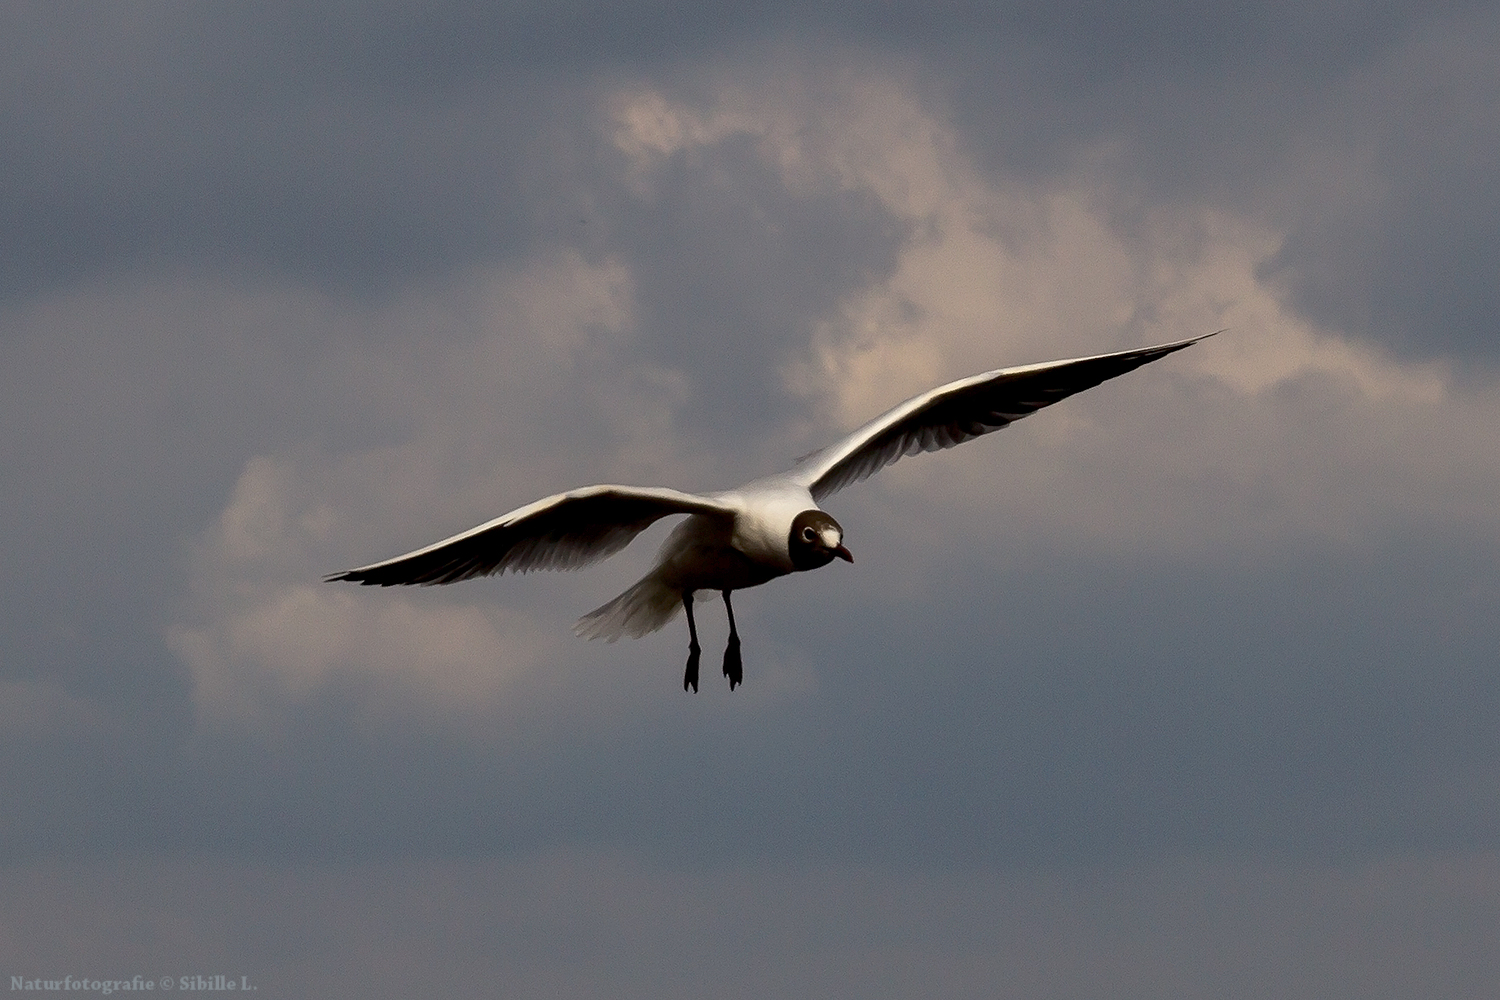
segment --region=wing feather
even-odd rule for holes
[[[940,386],[905,402],[873,420],[835,444],[806,457],[789,475],[793,480],[807,487],[818,501],[846,486],[864,479],[905,456],[946,449],[994,431],[1055,402],[1178,351],[1212,335],[1158,346],[1085,358],[1004,369],[978,374]]]
[[[430,546],[382,562],[328,576],[327,581],[346,581],[379,586],[445,584],[498,573],[553,569],[575,569],[603,559],[623,549],[638,534],[659,518],[675,514],[693,513],[733,517],[735,509],[712,499],[669,489],[598,485],[550,496]]]

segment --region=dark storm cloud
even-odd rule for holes
[[[1099,20],[1099,30],[1061,45],[1047,34],[1016,36],[1000,56],[960,46],[942,71],[966,142],[1000,174],[1041,176],[1078,169],[1104,173],[1119,191],[1121,225],[1158,204],[1200,201],[1262,218],[1286,234],[1286,244],[1265,269],[1311,318],[1415,358],[1450,356],[1492,364],[1500,357],[1500,305],[1492,276],[1500,272],[1500,177],[1492,65],[1500,19],[1480,4],[1437,9],[1338,6],[1294,10],[1244,9],[1243,22],[1146,9],[1112,35]],[[1155,27],[1164,33],[1135,48],[1132,32]]]
[[[1172,0],[1059,4],[1030,0],[996,3],[973,0],[853,3],[815,2],[724,5],[709,8],[672,0],[583,0],[579,2],[479,4],[463,0],[411,9],[402,5],[332,4],[311,12],[294,8],[284,20],[296,25],[307,52],[346,52],[341,63],[371,82],[444,83],[487,75],[498,62],[591,65],[669,63],[686,53],[717,54],[749,41],[790,34],[933,52],[1008,38],[1022,39],[1101,77],[1152,63],[1206,74],[1270,55],[1335,70],[1384,47],[1418,21],[1483,6],[1472,2],[1436,4],[1417,10],[1385,3],[1279,3],[1248,7],[1228,3],[1205,5]]]
[[[242,13],[188,16],[180,34],[132,18],[57,26],[26,50],[17,75],[32,88],[6,112],[34,131],[8,134],[6,157],[35,160],[10,205],[20,226],[3,238],[37,241],[49,222],[77,216],[35,259],[13,253],[17,287],[178,258],[187,266],[278,270],[308,281],[358,285],[392,273],[408,279],[560,241],[630,262],[642,354],[688,371],[698,387],[682,411],[716,446],[742,443],[788,416],[773,409],[776,360],[850,292],[889,273],[907,232],[867,194],[830,185],[791,189],[743,133],[669,155],[643,194],[627,184],[586,85],[537,99],[543,76],[493,68],[511,49],[480,44],[511,21],[423,14],[415,25],[377,13],[322,20],[307,33]],[[583,835],[730,852],[748,827],[767,851],[827,850],[850,841],[877,852],[894,840],[914,855],[1108,852],[1135,843],[1203,846],[1244,834],[1243,801],[1281,801],[1270,775],[1296,771],[1296,740],[1263,747],[1270,768],[1233,740],[1236,704],[1184,734],[1162,734],[1110,714],[1141,690],[1093,701],[1100,687],[1151,683],[1133,664],[1193,679],[1191,652],[1095,661],[1098,675],[1068,671],[1085,653],[1055,651],[1067,598],[1057,592],[1020,634],[991,637],[1008,648],[991,676],[985,651],[941,666],[949,682],[927,685],[928,674],[827,675],[829,689],[870,692],[903,714],[872,737],[857,702],[821,704],[764,747],[761,729],[619,734],[632,751],[528,749],[523,764],[488,757],[451,766],[459,750],[420,739],[367,772],[369,754],[342,714],[358,694],[336,689],[301,722],[297,757],[342,764],[249,791],[265,761],[231,747],[182,780],[191,794],[173,835],[204,847],[237,848],[253,842],[331,852],[359,830],[390,851],[404,844],[480,851]],[[9,565],[62,564],[36,584],[8,577],[12,678],[59,677],[77,694],[124,701],[127,724],[103,760],[172,771],[180,743],[135,740],[136,725],[183,723],[182,672],[155,637],[179,567],[173,545],[220,509],[245,456],[295,445],[309,424],[336,447],[406,420],[373,401],[314,400],[339,374],[326,327],[264,324],[229,351],[212,344],[213,317],[168,316],[175,333],[151,338],[149,315],[109,332],[134,339],[103,353],[104,331],[24,355],[30,369],[63,372],[62,380],[10,393],[14,427],[34,420],[37,433],[12,446],[37,476],[9,480],[11,508],[39,510],[29,533],[8,543]],[[857,624],[802,638],[827,665],[888,659],[893,629]],[[638,760],[662,778],[660,813],[690,817],[679,829],[589,805],[631,779]],[[1079,15],[1076,23],[1037,15],[1038,39],[1083,63],[1110,18]],[[1384,796],[1374,787],[1350,814],[1356,839],[1384,836],[1402,784]],[[145,810],[128,825],[70,823],[95,847],[148,825],[157,800],[124,796],[114,808]],[[991,689],[1016,663],[1059,661],[1050,681],[1031,688]],[[701,741],[704,757],[736,768],[733,781],[702,787],[703,771],[670,748]],[[1147,45],[1145,67],[1124,58],[1093,66],[1137,85],[1169,59]],[[1333,836],[1299,813],[1271,826],[1304,846],[1324,846]],[[1367,745],[1387,702],[1376,698],[1349,721],[1357,745]],[[1256,720],[1295,713],[1277,691],[1250,690]],[[110,762],[64,784],[130,789]],[[1056,138],[1081,144],[1104,133],[1101,118],[1061,126]],[[887,790],[892,764],[909,744],[934,747]],[[911,634],[965,635],[974,624],[957,616],[938,625],[908,622]],[[389,827],[376,822],[389,801],[413,796],[423,804]],[[18,798],[45,800],[45,773],[20,769]],[[942,803],[934,828],[920,834],[912,796]],[[1397,693],[1431,719],[1463,706]],[[975,690],[1006,706],[1044,706],[1035,713],[989,716]],[[1259,625],[1243,622],[1222,646],[1251,649]],[[1390,589],[1367,598],[1396,616],[1409,595]],[[1140,629],[1140,609],[1113,608],[1113,629]],[[483,802],[534,804],[535,814],[493,814]],[[497,769],[520,774],[507,794],[490,799]],[[975,108],[961,103],[960,124],[982,145]],[[957,30],[957,8],[938,11],[931,31]],[[1194,799],[1246,772],[1251,787]],[[789,795],[801,825],[784,826],[776,797]],[[1195,708],[1168,701],[1160,708],[1181,726]],[[1262,580],[1244,603],[1263,606],[1276,583]],[[1446,654],[1461,665],[1474,657],[1466,637]],[[1085,88],[1048,98],[1050,108],[1089,96]],[[1200,645],[1221,648],[1217,631],[1190,631]],[[595,25],[597,45],[631,46]],[[63,44],[77,32],[94,41],[81,53]],[[555,49],[521,45],[534,65]],[[108,550],[115,557],[88,568],[87,553]],[[78,367],[67,351],[87,352],[97,364]],[[1416,722],[1395,743],[1419,746]],[[1396,554],[1373,573],[1396,578]],[[1025,17],[986,30],[1022,31]],[[88,771],[92,751],[65,760]],[[57,409],[59,395],[93,403]],[[898,661],[923,657],[896,642]],[[844,734],[830,757],[823,737]],[[237,815],[228,826],[196,817]],[[978,762],[947,771],[946,758]],[[1057,760],[1075,762],[1060,782]],[[1489,704],[1488,688],[1466,704]]]
[[[1500,86],[1493,71],[1493,57],[1500,40],[1500,16],[1465,22],[1436,23],[1411,39],[1408,46],[1345,83],[1321,106],[1313,122],[1369,163],[1355,181],[1363,190],[1329,205],[1310,204],[1268,272],[1285,283],[1309,314],[1336,327],[1364,330],[1407,355],[1477,357],[1493,365],[1500,356],[1500,163]]]
[[[521,252],[535,239],[554,239],[577,219],[572,205],[559,212],[556,156],[543,167],[535,158],[550,121],[579,117],[578,90],[543,71],[492,66],[475,93],[434,92],[412,80],[371,91],[349,64],[348,38],[362,35],[360,20],[345,25],[344,45],[321,48],[299,32],[299,20],[267,7],[254,19],[240,9],[168,4],[63,12],[43,7],[25,17],[12,10],[0,150],[0,214],[6,234],[0,256],[0,291],[10,297],[93,275],[157,269],[214,273],[251,270],[363,289]]]
[[[344,762],[344,777],[302,786],[307,802],[286,811],[308,822],[287,845],[331,851],[359,829],[383,852],[411,842],[447,850],[487,852],[571,839],[627,845],[663,861],[855,857],[918,865],[1119,860],[1226,849],[1274,850],[1309,856],[1485,848],[1500,839],[1500,821],[1466,800],[1474,784],[1500,781],[1500,683],[1487,670],[1486,608],[1464,592],[1489,575],[1482,557],[1464,560],[1416,544],[1372,560],[1328,552],[1229,581],[1138,562],[1088,566],[1103,588],[1081,594],[1074,572],[1029,572],[1024,583],[990,563],[946,584],[961,592],[987,589],[1014,595],[997,615],[976,616],[959,603],[945,611],[847,606],[830,587],[803,587],[802,602],[745,596],[742,606],[769,605],[748,645],[762,658],[779,643],[800,644],[817,665],[821,691],[771,718],[717,711],[631,721],[540,751],[520,772],[500,773],[504,755],[451,768],[438,748],[405,747],[368,772],[361,762],[379,747],[338,749],[351,736],[325,720],[304,759]],[[668,638],[645,656],[645,676],[671,671],[678,643]],[[374,774],[380,786],[339,801],[332,794]],[[1313,593],[1319,609],[1347,607],[1334,629],[1304,602]],[[1424,580],[1424,594],[1399,579],[1394,562]],[[264,830],[247,813],[243,829]]]
[[[110,725],[89,724],[42,757],[34,739],[6,743],[5,795],[20,818],[6,834],[7,859],[140,848],[305,858],[512,855],[559,843],[613,844],[668,865],[717,866],[743,859],[820,864],[843,858],[905,866],[1129,863],[1187,852],[1266,851],[1319,859],[1379,854],[1490,849],[1500,838],[1500,821],[1481,804],[1500,779],[1500,684],[1488,668],[1495,581],[1478,554],[1464,559],[1417,541],[1371,557],[1326,550],[1230,577],[1172,565],[1090,561],[1097,589],[1081,591],[1074,566],[1014,575],[993,564],[957,568],[949,587],[1012,594],[1000,608],[865,607],[840,598],[837,587],[797,586],[801,599],[754,593],[738,603],[755,627],[745,646],[760,674],[782,645],[803,649],[816,665],[820,689],[770,712],[735,706],[713,693],[540,739],[498,730],[493,744],[413,725],[372,729],[356,707],[370,693],[352,679],[283,712],[278,740],[211,728],[184,745],[185,706],[179,695],[115,705]],[[672,697],[680,635],[603,653],[589,668]],[[565,680],[577,700],[595,685],[623,688],[582,671]],[[1474,582],[1489,580],[1491,596],[1475,598]],[[702,626],[718,640],[717,611]]]
[[[1154,200],[1205,198],[1284,223],[1289,241],[1271,267],[1313,317],[1359,329],[1407,353],[1493,357],[1500,312],[1493,290],[1499,227],[1488,62],[1495,22],[1482,5],[1296,4],[1274,5],[962,3],[781,5],[729,8],[660,3],[213,6],[184,4],[10,7],[6,16],[6,94],[0,116],[0,294],[8,298],[90,275],[149,268],[264,271],[369,291],[478,260],[514,259],[538,244],[589,242],[582,222],[609,192],[597,190],[598,137],[579,132],[597,81],[783,40],[803,38],[900,54],[954,102],[965,141],[1005,171],[1055,173],[1102,145],[1118,150],[1116,184]],[[1366,121],[1353,142],[1377,146],[1368,182],[1381,190],[1374,199],[1287,204],[1285,188],[1305,183],[1304,167],[1284,152]],[[1443,42],[1422,39],[1447,30],[1471,55],[1445,60]],[[1344,99],[1327,103],[1325,91],[1344,87]]]
[[[704,430],[719,446],[739,444],[789,417],[785,409],[767,410],[767,403],[783,399],[780,370],[793,348],[808,341],[812,323],[831,315],[842,299],[893,271],[907,227],[890,215],[870,192],[841,189],[831,181],[811,190],[794,190],[756,148],[754,136],[736,135],[708,147],[675,154],[653,179],[652,194],[640,199],[617,196],[614,225],[604,244],[632,261],[643,340],[663,363],[684,367],[694,375],[694,399],[683,416],[687,424]]]

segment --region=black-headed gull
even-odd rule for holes
[[[804,457],[791,470],[726,491],[699,496],[667,488],[594,485],[547,497],[433,545],[379,563],[331,575],[327,578],[380,586],[445,584],[500,572],[579,568],[614,554],[655,521],[668,515],[687,514],[664,543],[654,568],[635,585],[574,624],[576,635],[613,641],[624,635],[639,637],[663,628],[682,608],[686,613],[691,638],[683,688],[697,691],[700,650],[693,611],[695,591],[721,591],[731,628],[722,668],[732,691],[742,680],[743,668],[730,597],[733,590],[755,586],[789,573],[819,568],[838,558],[853,563],[840,524],[817,505],[829,495],[908,455],[945,449],[999,429],[1039,409],[1205,339],[1200,337],[1155,347],[981,373],[942,385],[894,407],[833,445]]]

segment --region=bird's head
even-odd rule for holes
[[[794,518],[788,542],[789,555],[796,570],[811,570],[826,565],[836,557],[852,563],[852,553],[842,544],[843,529],[831,516],[820,510],[814,509],[801,512]]]

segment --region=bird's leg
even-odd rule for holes
[[[683,604],[686,612],[690,633],[689,655],[686,666],[684,677],[684,691],[691,689],[695,694],[698,690],[698,677],[700,654],[700,647],[697,636],[693,610],[693,596],[692,591],[685,591],[682,596]]]
[[[743,680],[743,671],[740,650],[740,639],[737,633],[729,591],[725,589],[722,593],[727,612],[730,631],[724,657],[723,670],[724,674],[729,680],[730,689],[734,690]]]

